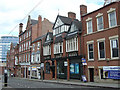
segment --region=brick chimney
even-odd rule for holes
[[[42,34],[42,18],[39,14],[38,19],[38,26],[37,33],[37,37],[41,36]]]
[[[21,22],[19,25],[19,35],[22,31],[23,25]]]
[[[80,17],[83,18],[81,16],[85,15],[87,12],[87,6],[85,5],[80,5]]]
[[[72,20],[76,19],[76,14],[73,12],[68,12],[68,17],[72,19]]]

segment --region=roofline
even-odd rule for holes
[[[113,4],[116,3],[120,2],[120,1],[116,2],[111,2],[111,3],[100,8],[91,12],[87,13],[81,16],[83,17],[95,12],[99,11],[100,10]]]

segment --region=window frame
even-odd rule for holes
[[[117,26],[117,22],[116,15],[116,10],[113,10],[108,12],[108,16],[109,28],[111,28]],[[109,21],[111,21],[110,16],[111,12],[112,14],[114,11],[114,15],[115,25],[113,26],[111,26],[111,22]]]
[[[118,37],[114,38],[110,38],[110,49],[111,55],[111,59],[119,59],[119,42]],[[118,57],[113,57],[113,53],[112,55],[113,51],[112,48],[113,50],[112,45],[112,40],[117,40],[118,44]]]
[[[89,34],[93,33],[93,30],[92,19],[90,19],[86,21],[87,25],[87,34]],[[91,25],[91,32],[89,32],[89,28],[88,25],[90,21],[91,23],[90,27]]]
[[[97,18],[97,28],[98,31],[102,31],[104,28],[104,26],[103,15],[99,16]],[[101,25],[103,26],[102,29],[99,29],[99,22],[98,24],[99,21],[98,18],[102,18],[102,24],[100,24]]]
[[[87,44],[87,51],[88,57],[88,61],[94,61],[94,41],[88,41]],[[92,44],[93,46],[93,59],[90,59],[89,56],[89,45]]]
[[[105,60],[106,56],[105,43],[105,39],[101,40],[98,40],[98,60]],[[104,55],[105,57],[104,58],[100,58],[100,52],[99,47],[99,43],[102,43],[100,42],[104,42]]]

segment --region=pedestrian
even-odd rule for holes
[[[7,75],[7,70],[5,66],[4,75],[4,86],[7,87],[7,80],[8,76]]]

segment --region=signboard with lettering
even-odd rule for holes
[[[120,79],[120,66],[104,66],[103,69],[103,76],[104,78],[115,79]]]

